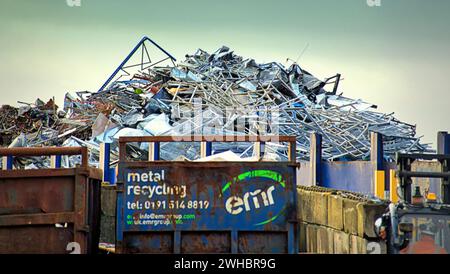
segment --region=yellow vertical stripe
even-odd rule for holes
[[[56,155],[52,155],[50,158],[50,168],[56,168]]]
[[[104,174],[105,174],[104,170],[105,152],[105,143],[101,143],[100,145],[99,158],[99,164],[98,168],[102,171],[102,182],[105,182]]]
[[[7,170],[7,156],[3,156],[2,159],[2,170]]]
[[[398,179],[396,176],[395,170],[390,170],[390,201],[394,203],[398,202],[397,188],[398,184]]]
[[[381,199],[384,199],[385,183],[385,172],[382,170],[376,170],[375,173],[375,196]]]

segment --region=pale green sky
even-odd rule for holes
[[[242,0],[238,1],[192,0],[188,1],[100,0],[81,0],[81,7],[69,7],[64,0],[0,0],[0,104],[14,104],[18,101],[34,101],[37,96],[44,100],[54,96],[61,103],[66,91],[97,90],[110,74],[142,36],[147,35],[180,60],[200,47],[210,52],[225,44],[230,47],[238,54],[255,58],[257,62],[274,61],[284,63],[287,57],[296,59],[307,43],[308,48],[300,60],[300,65],[321,79],[339,72],[345,79],[339,87],[346,97],[362,99],[378,105],[381,112],[395,112],[397,117],[403,121],[418,125],[418,133],[425,136],[424,141],[435,143],[437,130],[450,131],[450,92],[447,80],[450,73],[450,0],[381,0],[381,7],[369,7],[364,0],[296,0],[288,1]]]

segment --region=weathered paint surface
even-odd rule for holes
[[[101,174],[100,170],[89,168],[83,163],[82,167],[66,169],[16,170],[0,170],[0,253],[53,253],[66,254],[74,251],[82,253],[95,253],[98,247],[100,203],[100,184]],[[61,154],[87,154],[87,149],[71,148],[67,150],[63,148],[34,148],[30,149],[22,148],[20,149],[1,149],[0,155],[36,155],[56,153]],[[69,247],[77,245],[69,243],[79,243],[79,250],[74,250]]]
[[[310,174],[311,174],[310,164],[309,161],[300,161],[300,168],[297,169],[297,184],[299,185],[306,186],[310,186],[312,185],[311,180]]]
[[[293,242],[296,214],[295,176],[295,167],[286,163],[261,162],[255,163],[215,162],[217,163],[148,162],[144,163],[121,163],[119,170],[119,182],[123,182],[123,191],[118,203],[118,246],[123,245],[123,252],[170,252],[193,253],[205,252],[244,253],[254,252],[285,253],[293,250]],[[163,240],[173,244],[173,249],[164,248]],[[148,173],[155,177],[147,181]],[[174,232],[168,234],[163,232]]]
[[[373,178],[374,174],[373,163],[369,161],[353,161],[349,162],[323,162],[322,165],[323,171],[322,180],[322,186],[325,187],[338,189],[351,191],[368,194],[369,193],[373,193],[374,188],[373,185]]]
[[[373,179],[374,174],[373,173],[374,164],[369,161],[337,161],[331,162],[323,161],[321,164],[321,170],[317,171],[321,173],[321,182],[320,186],[337,189],[351,191],[368,194],[374,192]],[[311,175],[311,170],[309,162],[304,161],[300,163],[300,167],[297,172],[297,179],[298,185],[305,186],[312,186]]]

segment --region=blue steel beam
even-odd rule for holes
[[[173,61],[176,61],[176,58],[175,58],[155,42],[145,35],[139,42],[126,57],[122,62],[116,69],[112,74],[100,88],[97,92],[103,91],[107,86],[114,78],[131,58],[136,52],[140,47],[144,45],[145,41],[149,41],[151,43],[155,46],[165,54]]]
[[[206,156],[211,156],[212,154],[212,142],[206,142]]]
[[[322,186],[323,182],[322,181],[322,135],[318,133],[312,133],[310,136],[310,161],[312,165],[311,166],[311,181],[312,185],[321,186]]]
[[[154,159],[152,160],[160,160],[160,142],[154,142]]]
[[[55,158],[55,168],[61,168],[62,164],[62,155],[56,155]]]
[[[103,181],[112,184],[111,180],[110,163],[111,144],[109,143],[104,143],[104,156],[103,163],[99,163],[102,165],[103,175]]]
[[[12,170],[13,168],[13,157],[12,155],[8,155],[4,157],[6,157],[6,170]]]

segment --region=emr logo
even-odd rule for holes
[[[230,187],[234,184],[240,184],[239,189],[246,189],[246,184],[251,183],[246,181],[256,179],[260,179],[272,181],[273,185],[269,186],[267,189],[263,188],[259,188],[251,191],[242,191],[243,195],[234,195],[230,194],[229,198],[224,199],[225,205],[225,209],[229,214],[237,217],[244,213],[256,213],[253,215],[257,216],[258,211],[266,210],[269,212],[271,207],[272,209],[277,206],[275,198],[278,190],[284,192],[286,182],[283,179],[282,175],[277,172],[270,170],[253,170],[240,174],[232,180],[224,185],[221,192],[221,196],[228,192],[231,192]],[[285,206],[277,212],[271,212],[270,216],[264,216],[269,219],[258,220],[254,225],[257,226],[266,224],[273,221],[284,212]]]

